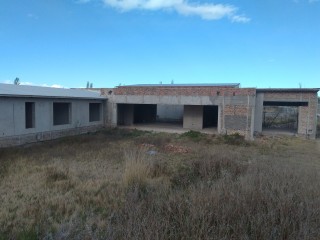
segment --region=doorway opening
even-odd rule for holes
[[[203,107],[203,128],[217,128],[218,124],[218,106],[207,106],[207,105]]]

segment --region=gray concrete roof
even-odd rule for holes
[[[141,84],[129,85],[117,86],[120,87],[239,87],[240,85],[240,83],[213,83],[215,84],[209,83],[200,83],[198,84]]]
[[[0,84],[0,96],[15,97],[25,97],[58,98],[69,98],[92,99],[106,99],[102,96],[101,96],[99,91],[92,91],[84,89],[83,90],[77,89],[56,88],[48,87],[44,87],[24,85],[4,84]]]

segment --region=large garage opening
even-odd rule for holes
[[[218,124],[218,106],[204,106],[203,109],[203,128],[217,128]]]
[[[129,126],[135,124],[144,124],[155,123],[157,119],[157,105],[155,104],[117,104],[117,122],[119,126]]]
[[[118,119],[117,120],[118,126],[126,126],[130,128],[136,128],[142,130],[152,131],[167,132],[178,132],[183,129],[183,119],[184,105],[151,104],[117,104],[117,112]]]
[[[308,102],[283,102],[271,101],[267,101],[262,104],[264,105],[263,110],[263,118],[262,129],[264,132],[268,132],[289,133],[297,133],[298,129],[299,119],[299,106],[308,106]]]
[[[155,104],[135,104],[133,109],[134,119],[134,124],[147,123],[155,123],[157,118],[157,105]]]

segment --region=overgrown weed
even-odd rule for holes
[[[180,138],[186,138],[196,142],[200,142],[198,141],[202,140],[206,139],[207,134],[202,133],[198,131],[190,130],[190,131],[183,133],[180,135]]]
[[[239,144],[240,138],[224,140],[218,144],[205,141],[209,137],[200,135],[201,142],[193,141],[199,137],[172,137],[169,141],[173,146],[182,144],[193,148],[191,153],[165,152],[162,147],[170,136],[145,133],[127,133],[123,135],[117,130],[109,130],[114,132],[109,136],[106,132],[88,135],[81,139],[51,142],[15,151],[1,150],[7,165],[3,171],[4,176],[0,182],[0,239],[167,239],[320,239],[320,229],[320,198],[319,153],[312,141],[285,139],[262,139],[250,145]],[[146,141],[153,144],[157,149],[157,154],[151,156],[147,154],[148,150],[140,145]]]

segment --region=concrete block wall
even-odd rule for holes
[[[50,131],[35,133],[23,134],[15,136],[4,137],[0,138],[0,148],[17,146],[25,144],[39,142],[57,139],[63,137],[77,135],[83,134],[91,132],[95,132],[103,128],[103,125],[95,125],[93,126],[89,126],[70,129],[60,130]]]
[[[245,136],[246,138],[251,139],[252,137],[253,130],[252,121],[253,106],[247,105],[225,105],[223,108],[223,128],[225,129],[225,133],[227,134],[238,133]]]
[[[194,130],[198,130],[203,128],[203,106],[193,105],[185,105],[184,108],[183,124],[183,128],[191,129]]]
[[[86,131],[91,128],[100,128],[104,126],[104,117],[103,112],[104,100],[69,99],[47,98],[7,97],[0,97],[0,108],[1,112],[0,117],[0,136],[1,146],[20,145],[17,143],[24,143],[38,141],[55,138],[60,135],[63,136],[69,132],[76,133],[81,133],[83,128]],[[53,102],[67,102],[71,104],[71,110],[70,123],[62,125],[53,125]],[[26,128],[25,123],[25,102],[34,102],[35,106],[35,128]],[[101,120],[92,122],[89,121],[89,103],[101,103],[102,106],[101,111]]]

